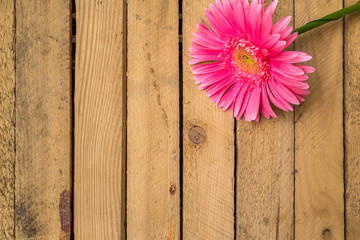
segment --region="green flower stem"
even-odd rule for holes
[[[332,21],[337,20],[349,14],[358,10],[360,10],[360,1],[356,3],[355,4],[330,14],[317,20],[312,21],[294,30],[293,33],[298,32],[299,35],[315,28],[325,24]]]

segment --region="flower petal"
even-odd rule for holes
[[[261,23],[263,16],[263,10],[264,8],[262,4],[258,4],[257,8],[256,9],[256,21],[253,36],[254,41],[258,42],[259,43],[261,39],[260,34],[261,30],[262,31],[261,27]]]
[[[315,68],[309,66],[301,65],[295,65],[298,67],[302,69],[306,74],[315,72]]]
[[[268,8],[265,10],[268,10],[271,14],[272,16],[277,6],[278,2],[278,0],[274,0],[271,4],[269,4]]]
[[[220,62],[214,62],[216,63],[202,64],[192,66],[191,71],[195,74],[203,74],[215,72],[220,70]]]
[[[271,60],[282,61],[288,61],[292,59],[293,59],[298,56],[298,53],[295,51],[284,51],[279,54],[275,56],[273,56],[272,55]]]
[[[226,85],[219,91],[212,95],[211,100],[211,102],[216,102],[216,104],[218,104],[224,94],[232,84],[228,84]]]
[[[228,0],[223,0],[225,1],[222,1],[223,14],[226,19],[233,28],[237,33],[243,35],[244,28],[241,28],[241,25],[238,25],[238,24],[235,17],[236,16],[240,14],[242,14],[242,20],[243,18],[243,12],[241,7],[239,10],[241,12],[234,11],[231,5]]]
[[[281,109],[285,111],[288,111],[288,103],[287,103],[283,100],[274,96],[273,91],[271,90],[269,85],[266,86],[267,95],[268,95],[271,102],[276,106]],[[290,104],[289,106],[291,107]]]
[[[227,86],[229,87],[236,81],[230,76],[229,76],[211,85],[206,91],[207,96],[211,97],[213,95],[220,91],[225,87]]]
[[[298,96],[305,97],[310,94],[310,90],[308,89],[302,89],[290,87],[289,88],[294,94]]]
[[[262,87],[261,98],[261,103],[260,107],[261,111],[266,118],[269,119],[270,117],[271,116],[275,118],[277,117],[270,105],[269,100],[267,95],[265,86]]]
[[[209,10],[206,10],[205,12],[211,26],[214,31],[222,35],[223,36],[234,36],[236,35],[236,31],[234,29],[228,22],[223,15],[219,10],[219,9],[211,4],[210,5]]]
[[[264,14],[262,20],[261,24],[260,39],[261,42],[265,42],[263,41],[268,37],[271,32],[272,28],[272,16],[270,12],[270,11],[266,10]]]
[[[308,89],[309,87],[309,85],[304,81],[299,81],[289,80],[284,77],[280,76],[282,75],[277,75],[273,74],[273,78],[277,80],[279,82],[288,87],[293,87],[301,89]]]
[[[271,63],[271,69],[275,69],[279,72],[283,72],[287,73],[291,75],[303,75],[305,74],[303,70],[295,65],[285,62],[273,61]]]
[[[312,55],[311,57],[309,54],[302,52],[298,52],[298,56],[287,62],[292,63],[297,63],[304,62],[308,61],[312,59]]]
[[[240,1],[236,0],[234,1],[231,2],[231,3],[233,11],[233,15],[236,28],[242,32],[243,33],[245,32],[246,28],[246,23],[244,11],[243,6]]]
[[[198,33],[194,33],[193,44],[198,44],[198,45],[206,47],[210,49],[217,50],[222,50],[223,48],[224,43],[219,43],[208,37],[204,36],[204,34]]]
[[[245,84],[242,88],[240,92],[238,94],[235,101],[234,101],[232,110],[233,116],[237,117],[239,113],[243,103],[244,97],[248,87],[248,84]]]
[[[197,26],[198,30],[199,30],[198,34],[200,34],[204,37],[210,40],[220,44],[224,44],[225,42],[224,40],[219,37],[221,36],[214,32],[210,29],[202,22],[200,22]],[[195,32],[194,34],[196,34]]]
[[[287,38],[292,33],[293,29],[293,27],[288,27],[278,33],[281,35],[280,39],[283,40]]]
[[[259,112],[260,102],[261,87],[257,87],[253,89],[252,88],[248,105],[247,106],[245,114],[245,120],[247,121],[251,121],[255,120]]]
[[[272,31],[273,34],[279,33],[286,28],[289,24],[291,20],[291,16],[288,16],[282,19],[273,26]]]
[[[261,48],[268,49],[274,46],[279,40],[281,36],[280,34],[271,34],[273,35],[268,35],[268,37],[266,38],[261,46]]]
[[[196,81],[195,83],[198,84],[200,84],[199,89],[204,89],[211,85],[212,84],[221,80],[230,75],[231,72],[227,70],[222,70],[208,74],[199,74],[194,77]]]
[[[248,20],[247,23],[246,27],[248,36],[253,39],[254,39],[254,34],[256,26],[256,15],[257,1],[251,1],[249,9],[249,11],[247,19]]]
[[[221,107],[223,107],[223,111],[224,111],[228,110],[233,103],[236,97],[237,97],[237,93],[240,91],[244,84],[243,82],[239,81],[237,81],[224,95],[220,101],[218,106]]]
[[[278,41],[274,46],[269,49],[269,51],[270,55],[275,56],[285,49],[286,43],[285,41]]]
[[[259,122],[260,118],[259,111],[258,113],[255,120],[257,122]]]
[[[213,59],[217,59],[220,53],[221,55],[222,51],[218,50],[214,50],[205,48],[198,46],[192,46],[194,47],[190,47],[189,49],[191,53],[190,56],[196,57],[201,56],[208,56],[212,58]]]
[[[271,68],[271,74],[278,76],[280,76],[284,78],[289,81],[304,81],[308,79],[309,77],[306,75],[305,74],[301,75],[291,75],[290,73],[281,71],[280,70],[275,68]],[[297,67],[300,65],[296,65]]]
[[[291,34],[290,36],[285,39],[286,43],[285,48],[286,48],[292,44],[294,42],[298,35],[297,31],[296,33]]]
[[[244,113],[247,107],[249,101],[250,95],[251,90],[249,90],[245,92],[245,94],[242,104],[241,108],[238,115],[236,117],[237,120],[241,120],[240,119]]]
[[[299,101],[293,93],[287,88],[279,82],[276,82],[276,80],[272,80],[272,79],[269,81],[274,81],[273,84],[274,84],[274,88],[276,88],[276,91],[287,101],[292,104],[299,105],[300,103]]]
[[[281,95],[281,91],[279,91],[279,90],[273,81],[269,80],[268,83],[269,86],[276,99],[288,110],[293,111],[293,109],[286,99]]]
[[[309,55],[303,52],[293,51],[284,51],[279,54],[271,57],[271,60],[287,62],[288,63],[296,63],[308,61],[312,59],[313,58]],[[300,65],[295,65],[298,66]]]

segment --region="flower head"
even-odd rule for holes
[[[211,29],[201,22],[197,25],[198,31],[194,35],[192,46],[190,50],[192,58],[189,64],[192,65],[192,71],[195,75],[196,84],[199,84],[199,89],[206,89],[206,93],[217,106],[225,111],[231,109],[234,116],[238,120],[244,115],[246,121],[259,121],[259,111],[267,118],[276,117],[270,103],[285,111],[294,110],[290,104],[298,105],[310,92],[306,81],[309,77],[305,74],[315,71],[312,67],[294,64],[310,60],[311,56],[305,53],[296,51],[283,51],[297,38],[297,33],[292,33],[293,28],[288,26],[291,20],[290,16],[283,19],[273,25],[272,16],[279,0],[273,1],[266,9],[262,0],[254,0],[249,4],[248,0],[216,0],[215,5],[210,4],[209,10],[205,10]]]

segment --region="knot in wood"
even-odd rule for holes
[[[176,190],[176,188],[174,184],[171,185],[169,190],[170,194],[175,194]]]
[[[331,230],[327,228],[322,231],[322,235],[325,236],[329,237],[331,233]]]
[[[198,126],[195,126],[191,128],[188,134],[188,137],[190,141],[194,144],[198,145],[204,143],[206,139],[207,136],[205,130],[202,128]]]
[[[71,196],[71,192],[68,190],[64,190],[60,195],[59,208],[60,220],[61,224],[61,228],[63,232],[65,235],[69,235],[71,231],[71,206],[72,197]]]

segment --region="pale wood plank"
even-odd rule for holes
[[[342,21],[338,21],[300,36],[296,42],[296,49],[308,53],[313,56],[313,60],[308,63],[318,69],[309,79],[311,93],[306,102],[296,109],[295,138],[295,159],[297,171],[295,189],[295,212],[296,216],[295,231],[295,237],[299,239],[344,239],[344,201],[343,170],[343,57],[343,34]],[[300,26],[311,20],[318,18],[342,8],[342,1],[336,0],[321,0],[317,1],[306,0],[295,2],[296,27]]]
[[[134,0],[128,2],[128,78],[127,93],[128,105],[127,154],[128,158],[127,179],[127,233],[128,239],[180,239],[180,210],[179,157],[179,75],[178,30],[178,2],[173,0],[154,0],[148,1]]]
[[[360,13],[354,13],[345,19],[345,71],[345,79],[344,83],[345,93],[345,150],[346,156],[345,154],[346,198],[346,222],[346,235],[347,239],[352,240],[360,239],[360,170],[359,166],[360,162],[360,109],[359,105],[360,93],[360,57]],[[346,6],[352,5],[357,2],[357,0],[345,0]]]
[[[125,154],[124,145],[125,133],[124,118],[125,120],[123,43],[124,31],[124,13],[123,0],[104,0],[98,1],[76,0],[76,9],[77,26],[76,41],[75,92],[75,164],[74,229],[75,239],[120,239],[125,234],[124,227],[124,200],[123,185]]]
[[[15,174],[15,93],[15,20],[15,5],[14,0],[6,0],[0,2],[0,73],[0,239],[14,239],[14,218]]]
[[[262,116],[259,123],[247,123],[243,119],[237,122],[237,192],[237,239],[293,239],[293,232],[294,226],[293,222],[294,186],[294,112],[284,112],[276,108],[277,119],[268,120]],[[293,0],[284,0],[279,2],[278,6],[274,14],[273,19],[274,23],[286,16],[293,16]],[[266,5],[273,1],[265,1]]]
[[[210,2],[206,0],[192,1],[194,0],[183,0],[183,7],[183,94],[184,98],[183,105],[183,155],[184,159],[183,172],[183,233],[184,239],[234,239],[234,128],[234,119],[229,111],[225,113],[213,104],[206,95],[204,91],[199,91],[188,63],[190,59],[188,50],[190,46],[192,38],[192,32],[196,31],[196,23],[205,17],[204,9],[209,7]]]
[[[53,0],[40,2],[33,0],[17,0],[16,5],[16,146],[15,227],[15,234],[17,239],[70,239],[71,227],[71,158],[71,86],[70,45],[71,27],[70,16],[71,10],[69,1],[57,1]]]

